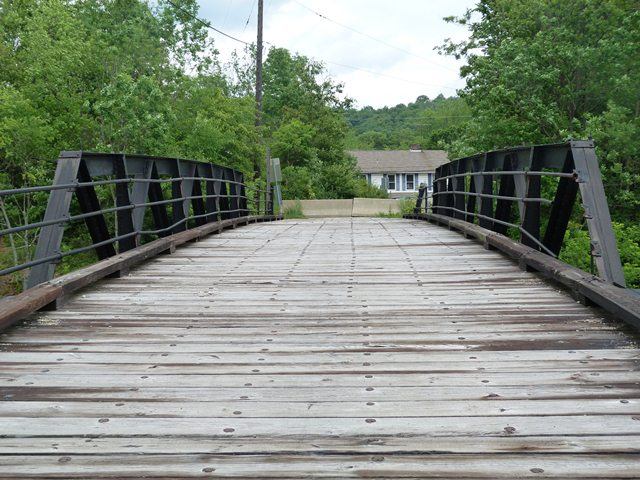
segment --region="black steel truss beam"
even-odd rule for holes
[[[436,169],[432,202],[433,213],[473,223],[477,221],[481,227],[506,235],[510,227],[519,231],[520,242],[539,251],[555,256],[559,255],[579,192],[591,241],[591,253],[601,278],[610,283],[624,287],[624,277],[593,142],[589,141],[572,141],[566,143],[512,148],[480,154],[450,162]],[[552,203],[543,233],[542,205],[546,203]],[[427,203],[425,188],[419,195],[415,210],[420,213],[423,203]],[[542,198],[544,190],[553,187],[553,181],[556,185],[553,200]],[[543,180],[546,176],[553,180]]]
[[[247,216],[249,212],[243,173],[229,168],[195,161],[164,157],[83,152],[62,152],[59,158],[51,191],[28,282],[31,287],[53,278],[56,263],[60,257],[60,251],[65,226],[70,216],[71,200],[75,197],[84,219],[96,253],[101,260],[135,248],[140,244],[140,235],[154,232],[161,237],[185,231],[193,226],[201,226],[207,223]],[[116,208],[102,209],[96,187],[111,184]],[[145,216],[148,208],[151,212],[154,230],[145,230]],[[106,214],[115,212],[114,221],[110,228],[110,218]]]

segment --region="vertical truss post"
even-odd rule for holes
[[[162,237],[168,236],[171,232],[167,229],[170,225],[166,204],[151,205],[152,214],[154,221],[155,229],[160,231],[159,236]],[[149,199],[151,203],[164,201],[165,199],[161,184],[157,182],[149,183]],[[160,180],[157,166],[155,161],[152,161],[150,178],[156,180]]]
[[[521,218],[522,228],[536,239],[540,240],[541,214],[541,210],[540,203],[536,201],[534,202],[522,202]],[[537,175],[529,175],[524,178],[526,182],[526,198],[541,198],[541,177]],[[531,147],[528,165],[530,170],[536,172],[542,170],[542,162],[537,147]],[[540,251],[540,246],[525,234],[521,234],[520,241],[525,245]]]
[[[446,180],[446,185],[445,206],[447,207],[445,210],[445,214],[450,217],[454,217],[454,213],[452,209],[455,203],[454,198],[453,189],[454,191],[453,179],[450,178]],[[449,169],[449,174],[451,174],[451,169]]]
[[[239,193],[238,185],[235,181],[235,176],[234,171],[228,168],[224,168],[224,175],[228,185],[228,191],[230,206],[230,218],[237,218],[240,216],[239,205]]]
[[[138,205],[144,203],[149,195],[150,183],[142,181],[140,182],[135,182],[132,189],[131,200],[134,205]],[[141,206],[138,206],[133,209],[132,214],[133,225],[134,231],[139,232],[144,228],[144,219],[146,208]],[[144,180],[149,180],[152,175],[152,171],[154,163],[153,160],[146,160],[142,172],[135,175],[133,179]],[[140,245],[140,237],[139,234],[135,236],[136,245]]]
[[[190,216],[190,209],[193,199],[189,198],[194,195],[194,188],[196,172],[196,165],[192,162],[177,160],[179,173],[182,178],[180,185],[180,196],[182,200],[180,207],[181,209],[181,219],[185,219],[185,221],[182,225],[181,231],[189,229],[188,220]]]
[[[455,192],[453,195],[453,206],[456,210],[452,212],[454,218],[461,219],[466,219],[465,208],[466,208],[465,201],[465,176],[456,176],[452,181],[453,189]],[[457,162],[457,167],[454,171],[455,175],[460,175],[464,174],[465,162],[461,160],[462,161]]]
[[[275,188],[273,184],[272,184],[268,186],[268,196],[267,215],[274,215],[274,204]]]
[[[133,210],[127,209],[125,210],[118,210],[116,216],[118,228],[118,235],[126,235],[135,232],[132,211]],[[126,207],[131,206],[129,187],[127,183],[116,183],[116,207]],[[128,179],[126,156],[124,154],[115,159],[114,169],[116,178],[120,180]],[[136,248],[136,237],[133,235],[123,239],[118,242],[119,252],[124,252]]]
[[[432,202],[432,212],[435,214],[440,214],[438,207],[441,203],[440,186],[441,181],[438,177],[442,176],[443,166],[436,168],[436,174],[432,184],[433,185]]]
[[[439,191],[440,195],[440,202],[439,206],[446,207],[438,210],[442,210],[441,214],[446,216],[453,217],[451,208],[452,208],[454,204],[452,191],[453,187],[452,178],[444,178],[443,182]],[[442,169],[441,173],[443,177],[449,177],[452,173],[452,164],[446,164],[441,167]]]
[[[218,221],[219,209],[219,188],[215,188],[218,182],[214,181],[215,175],[213,165],[209,164],[205,166],[203,176],[207,178],[206,185],[206,201],[205,203],[207,215],[206,220],[207,223]]]
[[[38,239],[34,260],[38,260],[52,256],[59,252],[64,230],[64,224],[54,224],[42,228]],[[59,157],[53,182],[53,186],[71,184],[77,181],[78,170],[83,152],[62,152]],[[73,188],[54,190],[50,192],[47,206],[43,221],[48,221],[63,218],[68,215],[70,203],[74,192]],[[27,283],[27,289],[53,278],[56,262],[52,261],[35,266],[31,269]]]
[[[480,175],[474,175],[474,173],[478,172],[478,158],[472,158],[469,162],[469,190],[470,195],[468,195],[466,209],[467,214],[465,220],[470,223],[474,223],[475,219],[474,215],[476,211],[477,199],[476,195],[475,195],[478,191],[477,185]]]
[[[173,178],[179,178],[179,181],[172,181],[172,222],[173,226],[172,231],[173,234],[187,230],[186,218],[184,206],[185,202],[183,174],[180,167],[180,161],[176,159],[172,161],[173,165]]]
[[[414,214],[420,214],[422,211],[422,204],[424,200],[425,202],[425,212],[427,207],[426,202],[426,194],[427,188],[425,184],[421,184],[419,187],[418,195],[415,206],[414,210]]]
[[[221,219],[226,220],[231,218],[230,207],[231,209],[230,203],[228,187],[225,176],[225,169],[221,167],[222,168],[215,168],[216,172],[216,178],[220,180],[216,183],[218,187],[219,202],[219,206],[221,214]]]
[[[236,182],[238,198],[239,202],[239,210],[240,208],[239,216],[249,216],[248,203],[244,181],[244,175],[240,172],[234,170],[234,178]]]
[[[489,173],[495,169],[493,155],[485,153],[481,162],[481,169],[484,173],[481,177],[481,191],[483,195],[493,195],[493,175]],[[480,197],[480,213],[484,218],[480,218],[479,223],[481,227],[493,230],[494,224],[489,218],[493,218],[493,213],[494,209],[493,204],[493,199],[489,197]]]
[[[260,208],[262,208],[262,205],[260,204],[262,200],[262,193],[259,189],[258,185],[260,184],[256,182],[256,192],[254,200],[253,210],[252,210],[256,215],[260,215]]]
[[[207,223],[206,210],[205,200],[203,197],[202,180],[200,179],[206,178],[206,171],[208,170],[204,164],[203,165],[197,164],[195,170],[194,169],[196,179],[194,182],[192,188],[192,194],[193,198],[191,203],[195,217],[195,222],[196,226],[201,226]]]
[[[591,250],[599,275],[606,281],[621,287],[625,287],[624,275],[617,246],[600,171],[592,141],[571,141],[571,151],[576,171],[578,183],[581,195],[591,242]]]
[[[511,212],[513,200],[499,198],[496,203],[495,217],[494,218],[503,222],[511,222],[512,211]],[[512,174],[501,174],[499,182],[499,196],[508,197],[513,197],[515,186],[514,180]],[[502,171],[504,172],[513,170],[513,164],[511,155],[506,155],[503,162]],[[507,232],[508,227],[506,225],[499,223],[494,223],[493,230],[498,233],[505,235]]]

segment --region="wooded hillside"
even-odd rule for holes
[[[453,141],[456,133],[471,117],[471,112],[465,101],[457,97],[445,98],[442,94],[431,101],[427,96],[421,95],[414,102],[376,109],[369,106],[359,109],[350,109],[346,111],[345,116],[350,128],[346,142],[349,149],[369,149],[382,150],[407,149],[412,144],[419,144],[426,149],[439,149]]]

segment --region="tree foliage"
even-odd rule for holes
[[[440,51],[464,59],[467,64],[460,70],[467,84],[459,93],[471,110],[473,118],[462,127],[455,138],[444,139],[451,156],[461,156],[480,151],[524,144],[549,143],[590,136],[595,140],[613,219],[626,225],[616,227],[620,251],[627,252],[625,267],[630,285],[640,286],[634,270],[640,263],[637,246],[640,240],[632,229],[640,220],[640,25],[640,11],[636,0],[481,0],[461,17],[447,18],[469,29],[469,39],[459,43],[447,41]],[[588,251],[581,242],[585,227],[582,219],[576,218],[568,236],[563,256],[582,266],[588,261]]]
[[[377,150],[406,149],[412,144],[418,144],[427,149],[439,149],[444,145],[443,140],[452,135],[458,128],[470,119],[470,111],[464,100],[457,97],[445,98],[442,94],[431,101],[427,96],[421,95],[414,102],[376,109],[369,106],[359,109],[350,109],[346,111],[346,119],[351,128],[347,140],[347,146],[352,149],[373,149]]]
[[[264,64],[264,128],[256,130],[254,90],[255,52],[253,46],[235,55],[228,66],[220,66],[216,49],[205,25],[198,20],[198,0],[0,0],[0,189],[49,183],[55,169],[55,160],[61,150],[92,150],[181,157],[208,161],[242,170],[249,179],[256,172],[264,178],[252,180],[264,185],[266,146],[271,145],[292,177],[286,180],[285,195],[314,198],[352,194],[363,187],[354,164],[344,154],[345,124],[342,111],[350,104],[342,95],[342,86],[327,77],[322,64],[283,49],[271,48]],[[39,220],[47,198],[41,194],[0,201],[0,229]],[[33,250],[34,236],[9,235],[0,242],[0,264],[27,262]],[[79,234],[66,235],[63,249],[68,249],[84,238]],[[102,199],[111,199],[107,191]],[[8,245],[13,255],[5,253]]]
[[[280,158],[283,166],[283,197],[292,199],[325,198],[352,198],[356,196],[383,196],[383,192],[376,189],[370,189],[361,177],[355,161],[344,153],[347,128],[343,111],[350,106],[352,100],[342,97],[342,85],[324,77],[324,65],[299,55],[293,55],[285,49],[272,48],[269,52],[264,65],[264,134],[270,144],[273,156]]]

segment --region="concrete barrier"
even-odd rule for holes
[[[401,214],[399,201],[391,199],[354,198],[356,199],[322,200],[284,200],[283,205],[284,211],[295,206],[298,201],[301,204],[304,216],[307,217],[349,217],[353,216],[360,217],[374,217],[380,214]]]
[[[341,199],[337,200],[301,200],[300,202],[302,206],[303,213],[307,217],[350,217],[352,212],[353,200],[349,199]],[[291,206],[296,204],[296,201],[284,200],[284,210]]]
[[[353,198],[352,216],[357,217],[374,217],[380,214],[401,214],[400,204],[397,200],[391,199],[358,198],[357,198]]]

